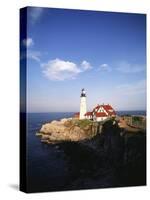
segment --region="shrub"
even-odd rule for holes
[[[93,123],[91,121],[87,119],[82,119],[84,120],[76,120],[76,125],[82,128],[84,128],[89,125]]]

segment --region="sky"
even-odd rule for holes
[[[89,11],[43,8],[29,7],[27,10],[27,37],[21,40],[21,46],[27,49],[27,55],[21,54],[21,60],[27,59],[27,106],[28,112],[74,112],[79,111],[81,89],[85,88],[87,95],[87,107],[89,111],[94,108],[97,104],[111,104],[115,110],[146,110],[146,16],[142,14],[116,13],[95,11]]]

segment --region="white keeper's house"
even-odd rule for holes
[[[84,89],[81,90],[80,103],[80,112],[74,114],[74,118],[83,119],[89,119],[95,121],[102,121],[107,119],[111,117],[115,117],[116,115],[116,113],[112,106],[108,104],[103,104],[99,105],[99,103],[91,112],[87,112],[86,107],[87,109],[86,102],[86,93]]]

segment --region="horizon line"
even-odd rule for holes
[[[40,111],[34,112],[36,111],[32,112],[21,112],[20,110],[20,113],[30,113],[28,114],[33,113],[75,113],[79,111],[55,111],[41,112]],[[121,111],[130,112],[135,111],[140,112],[140,111],[144,112],[142,111],[147,112],[147,110],[141,109],[138,110],[116,110],[116,112],[123,112]]]

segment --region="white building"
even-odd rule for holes
[[[93,120],[96,121],[102,121],[107,119],[111,117],[115,117],[116,116],[116,112],[115,111],[112,107],[112,106],[108,104],[106,105],[102,104],[104,105],[98,105],[94,108],[92,112],[93,114]]]
[[[85,119],[85,115],[87,111],[86,100],[86,93],[84,89],[81,90],[80,103],[80,112],[79,119]]]
[[[85,118],[88,119],[93,119],[93,113],[92,112],[88,112],[86,113],[85,114]]]
[[[74,118],[81,119],[88,119],[96,121],[102,121],[116,116],[116,112],[115,111],[112,107],[111,105],[107,104],[108,105],[104,104],[100,105],[99,104],[91,111],[93,112],[87,112],[86,97],[86,93],[84,89],[81,90],[80,103],[80,112],[74,114]]]

